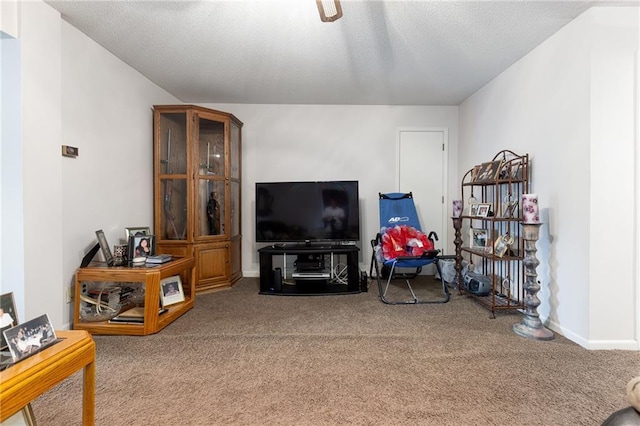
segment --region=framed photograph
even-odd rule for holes
[[[479,203],[477,208],[477,216],[482,217],[488,217],[489,215],[491,204],[485,203]]]
[[[32,407],[30,403],[19,411],[4,421],[2,422],[2,426],[36,426],[36,422]]]
[[[126,227],[125,230],[126,241],[128,242],[131,236],[144,236],[151,235],[151,232],[149,227]]]
[[[480,165],[476,165],[472,170],[471,168],[471,182],[475,182],[476,181],[478,177],[479,171],[481,167]]]
[[[522,175],[523,165],[522,161],[516,160],[518,161],[510,161],[502,163],[502,169],[499,175],[500,180],[505,180],[510,181],[517,182],[522,180]]]
[[[501,170],[502,160],[488,162],[480,164],[480,169],[478,170],[476,178],[474,181],[478,183],[485,182],[490,182],[495,181],[499,174]]]
[[[18,325],[18,320],[14,297],[12,292],[11,292],[0,295],[0,331],[4,332],[4,331],[17,325]],[[8,346],[3,334],[0,333],[0,351],[8,351]]]
[[[128,258],[132,260],[137,257],[147,257],[155,255],[155,235],[134,235],[129,237]]]
[[[185,299],[183,288],[180,276],[178,275],[170,277],[160,280],[160,295],[161,303],[163,308],[170,305],[177,303],[183,302]]]
[[[103,231],[99,230],[95,232],[97,237],[100,248],[107,263],[107,265],[112,265],[114,261],[112,253]]]
[[[507,252],[511,244],[513,244],[513,238],[507,235],[500,235],[496,240],[493,247],[493,254],[498,257],[503,257]]]
[[[478,216],[478,209],[480,205],[479,203],[471,203],[470,206],[469,215],[472,216]]]
[[[489,233],[487,229],[471,228],[469,229],[470,237],[470,248],[475,249],[480,249],[485,250],[487,246],[489,239]]]
[[[4,338],[7,342],[13,361],[16,362],[36,353],[49,346],[55,343],[57,339],[53,326],[47,314],[40,316],[22,324],[3,331]]]

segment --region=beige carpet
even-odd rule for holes
[[[174,425],[506,425],[599,425],[612,412],[626,406],[625,384],[640,372],[640,353],[625,351],[588,351],[560,336],[549,342],[532,341],[513,334],[512,325],[520,321],[520,313],[500,314],[492,320],[488,311],[454,290],[449,304],[388,306],[379,302],[375,285],[368,292],[355,295],[287,297],[258,295],[258,279],[243,279],[233,289],[197,296],[195,308],[156,335],[144,337],[97,336],[97,368],[96,424],[105,426],[165,424]],[[81,376],[80,372],[32,403],[38,425],[77,425],[81,423]],[[431,279],[424,285],[438,287]]]

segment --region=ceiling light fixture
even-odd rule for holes
[[[317,6],[320,14],[321,22],[333,22],[342,17],[342,11],[341,7],[340,0],[316,0]]]

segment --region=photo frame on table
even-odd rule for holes
[[[176,275],[171,277],[165,278],[160,281],[160,297],[161,303],[163,308],[170,305],[182,302],[186,299],[185,298],[182,283],[180,276]]]
[[[31,320],[3,331],[4,338],[7,342],[13,361],[17,362],[30,356],[38,352],[55,343],[57,339],[53,326],[47,314],[45,314]]]
[[[151,231],[149,227],[144,227],[140,226],[138,227],[126,227],[125,230],[125,240],[128,242],[131,236],[136,236],[151,235]]]
[[[2,352],[0,359],[0,370],[9,367],[14,363],[4,334],[4,331],[19,325],[19,320],[13,292],[9,292],[0,295],[0,352]],[[3,422],[2,425],[19,425],[36,426],[36,421],[31,404],[29,404]]]
[[[502,160],[496,160],[498,161],[485,162],[480,165],[475,177],[473,180],[474,183],[491,182],[496,180],[499,175],[501,171]]]
[[[132,260],[137,257],[147,257],[155,255],[156,245],[156,240],[155,235],[133,235],[129,237],[128,246],[128,259]]]
[[[103,230],[95,231],[99,244],[107,265],[111,265],[114,263],[114,259],[108,243],[104,234]]]
[[[8,345],[2,332],[19,324],[18,319],[14,296],[12,292],[11,292],[0,295],[0,351],[8,351]]]
[[[487,229],[473,228],[469,228],[470,239],[470,243],[469,245],[471,249],[479,249],[486,250],[488,244],[489,238],[489,233]]]

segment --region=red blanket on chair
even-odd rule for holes
[[[384,259],[390,260],[401,256],[418,257],[422,255],[425,251],[434,250],[434,244],[425,234],[413,227],[405,225],[398,225],[391,228],[386,228],[382,230],[382,249]]]

